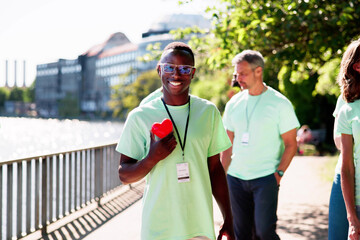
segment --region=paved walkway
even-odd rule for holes
[[[323,157],[295,157],[281,183],[279,195],[278,216],[278,232],[282,240],[327,240],[328,220],[328,210],[330,194],[332,183],[325,181],[321,174],[322,170],[329,162],[329,158]]]
[[[278,216],[278,233],[283,240],[327,240],[328,205],[331,186],[331,182],[325,182],[321,176],[321,170],[325,165],[329,163],[329,159],[325,157],[295,157],[288,170],[283,178],[280,186]],[[124,207],[120,206],[120,202],[127,201],[122,199],[116,199],[99,210],[95,210],[88,214],[84,217],[80,217],[75,223],[68,224],[59,231],[55,231],[46,239],[65,239],[64,232],[69,232],[73,231],[77,234],[70,234],[72,239],[98,240],[100,239],[115,240],[138,240],[140,237],[141,200],[133,204],[129,203]],[[214,204],[214,218],[217,232],[222,221],[222,217],[216,204]],[[139,195],[139,189],[134,189],[135,197]],[[90,229],[86,230],[86,225],[90,225]],[[96,219],[101,220],[96,224]]]

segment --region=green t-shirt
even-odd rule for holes
[[[230,131],[234,132],[233,148],[232,153],[232,160],[228,170],[229,175],[245,180],[250,180],[265,176],[274,173],[280,161],[284,148],[281,134],[300,126],[292,105],[288,99],[280,93],[269,86],[267,91],[257,96],[252,96],[248,94],[248,90],[243,91],[233,96],[226,105],[223,120],[225,128]],[[242,143],[245,135],[248,140],[248,145]]]
[[[341,108],[339,113],[338,118],[337,132],[344,134],[348,134],[353,136],[354,142],[354,154],[355,172],[355,176],[360,176],[360,167],[359,163],[360,155],[360,100],[354,101],[356,102],[346,104]],[[360,178],[355,177],[355,195],[356,205],[360,205]]]
[[[177,177],[176,164],[183,162],[181,149],[179,141],[175,149],[168,157],[157,164],[146,177],[146,184],[143,201],[142,224],[142,239],[160,240],[179,239],[187,239],[197,236],[205,236],[211,239],[215,239],[213,216],[212,191],[207,161],[208,157],[213,156],[231,147],[231,143],[222,124],[221,116],[215,105],[206,100],[191,95],[191,108],[185,150],[185,162],[189,162],[190,182],[179,183]],[[138,160],[143,159],[148,154],[150,141],[150,130],[153,122],[160,122],[165,118],[169,118],[160,97],[133,110],[129,115],[126,121],[116,151]],[[188,104],[181,106],[168,106],[170,112],[178,129],[182,141],[183,143],[187,114],[188,116]],[[174,128],[174,135],[177,136]]]
[[[157,89],[151,93],[142,100],[139,105],[143,105],[159,97],[162,97],[163,96],[162,87],[161,87]]]
[[[334,111],[333,114],[334,119],[335,117],[334,126],[334,135],[338,136],[341,135],[340,133],[336,132],[337,128],[338,119],[337,117],[342,106],[346,103],[342,97],[342,95],[340,95],[337,100],[336,106]],[[335,174],[340,174],[341,170],[342,160],[341,155],[340,153],[338,160],[338,161],[335,168]]]

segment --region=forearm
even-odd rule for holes
[[[221,153],[221,163],[223,167],[225,174],[226,174],[231,163],[232,149],[232,147],[230,147],[230,148]]]
[[[212,191],[214,197],[218,205],[224,219],[224,222],[226,222],[232,225],[232,215],[230,202],[229,193],[226,177],[225,172],[222,166],[221,165],[220,161],[217,162],[219,162],[217,166],[212,167],[209,171],[211,183]]]
[[[335,145],[338,150],[341,150],[341,135],[337,134],[336,130],[338,122],[338,119],[336,115],[334,122],[333,134],[333,138]]]
[[[347,213],[347,217],[349,221],[353,221],[355,217],[357,219],[355,207],[356,206],[355,199],[355,173],[353,168],[348,164],[343,164],[341,170],[341,185],[344,199]],[[343,153],[343,159],[347,157],[345,152],[345,157]],[[350,160],[345,160],[345,162],[348,162],[352,160]]]
[[[347,215],[350,225],[355,224],[359,223],[356,215],[355,204],[355,167],[353,155],[353,136],[349,134],[341,134],[341,148],[342,156],[341,179],[341,185],[343,193],[346,208],[347,212]]]
[[[156,162],[152,161],[147,157],[146,158],[140,161],[134,162],[129,163],[129,162],[124,163],[120,163],[118,171],[120,180],[124,184],[128,184],[136,182],[144,178],[152,169],[156,164]]]
[[[139,161],[123,154],[121,154],[120,159],[120,163],[118,171],[120,180],[125,184],[133,183],[140,180],[146,176],[155,166],[158,162],[164,159],[175,149],[176,145],[176,140],[172,132],[166,136],[158,141],[155,141],[153,133],[150,134],[151,140],[150,145],[150,149],[147,156],[143,159]]]
[[[231,163],[232,158],[232,147],[231,145],[231,147],[224,151],[220,154],[221,163],[226,174]],[[233,145],[234,140],[235,136],[233,131],[227,130],[227,134],[231,142],[231,144]]]
[[[341,137],[337,136],[334,136],[334,139],[333,137],[335,145],[338,150],[341,150]]]
[[[292,160],[296,153],[297,149],[297,145],[295,144],[289,144],[285,146],[285,149],[282,156],[279,164],[278,169],[284,171],[284,173],[289,166]]]

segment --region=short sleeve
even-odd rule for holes
[[[348,134],[353,135],[352,128],[350,121],[348,119],[348,112],[346,106],[343,106],[340,110],[339,112],[337,126],[336,132],[337,132],[340,134]]]
[[[344,99],[343,99],[342,95],[340,95],[337,100],[335,109],[333,113],[333,117],[336,117],[338,115],[341,108],[345,103]]]
[[[118,143],[116,149],[120,153],[137,160],[142,160],[146,155],[146,146],[147,138],[143,131],[140,130],[136,115],[130,113],[125,123]],[[150,137],[150,131],[149,133],[149,139]]]
[[[230,114],[230,110],[231,106],[230,102],[228,102],[225,107],[225,108],[222,120],[223,124],[225,128],[226,129],[230,131],[234,131],[234,129],[233,125],[231,121]]]
[[[221,116],[218,110],[216,109],[213,114],[214,114],[213,129],[211,140],[209,147],[208,156],[209,157],[213,156],[231,147],[231,142],[227,134],[222,121]]]
[[[295,128],[297,128],[300,126],[299,122],[292,105],[289,101],[287,101],[282,104],[281,105],[279,111],[280,109],[279,117],[280,119],[279,124],[279,128],[280,134],[286,133],[287,132]]]

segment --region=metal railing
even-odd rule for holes
[[[118,166],[120,154],[115,151],[116,144],[110,144],[90,148],[14,160],[12,161],[0,162],[0,240],[9,239],[20,238],[40,229],[46,235],[48,225],[86,206],[95,201],[100,202],[100,198],[106,193],[120,185],[117,168]]]

